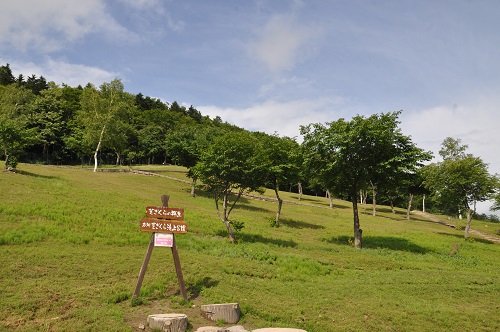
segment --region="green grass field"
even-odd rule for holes
[[[57,167],[21,164],[19,173],[0,172],[0,330],[41,331],[120,331],[135,330],[148,314],[168,312],[188,313],[193,330],[202,325],[212,325],[200,317],[198,305],[211,303],[240,302],[243,315],[240,323],[248,329],[273,326],[302,328],[310,331],[500,331],[500,245],[479,239],[464,241],[463,232],[424,220],[414,219],[407,222],[403,210],[393,215],[387,207],[380,207],[379,217],[370,216],[371,206],[361,207],[361,225],[364,237],[364,249],[356,250],[350,244],[352,233],[352,214],[349,202],[337,201],[331,210],[325,198],[305,196],[302,202],[318,206],[284,205],[282,227],[269,227],[276,208],[273,202],[243,199],[231,217],[246,224],[235,246],[227,241],[222,223],[217,219],[213,200],[202,194],[191,198],[189,184],[165,178],[123,173],[92,172],[78,167]],[[149,240],[149,234],[139,232],[139,220],[145,215],[145,206],[159,204],[161,194],[170,194],[170,207],[183,207],[190,232],[176,237],[190,300],[185,303],[179,293],[170,249],[155,248],[143,285],[140,305],[131,306],[131,297]],[[180,168],[154,167],[149,168],[181,179],[185,176]],[[486,228],[495,234],[500,225],[474,221],[473,228]],[[283,193],[285,200],[297,202],[297,194]]]

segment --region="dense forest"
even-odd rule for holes
[[[7,64],[0,67],[0,146],[6,169],[15,169],[18,162],[52,164],[56,165],[71,164],[92,165],[96,171],[98,165],[175,164],[187,167],[194,184],[199,179],[214,196],[221,220],[231,233],[235,225],[230,224],[229,214],[240,196],[246,191],[267,187],[274,190],[278,204],[275,224],[279,225],[282,202],[278,191],[283,190],[338,197],[352,201],[355,220],[355,238],[359,229],[356,204],[371,201],[376,215],[376,203],[407,208],[409,212],[417,204],[421,210],[427,209],[457,215],[474,213],[476,202],[492,198],[498,190],[498,178],[490,175],[481,159],[466,153],[467,146],[458,139],[447,138],[443,143],[442,162],[423,166],[432,158],[432,154],[419,148],[399,128],[399,112],[373,115],[369,117],[357,116],[349,121],[342,119],[326,124],[311,124],[300,127],[305,141],[301,144],[291,138],[248,131],[225,122],[219,116],[213,119],[203,115],[193,106],[185,107],[175,101],[168,103],[156,98],[127,92],[120,80],[114,80],[97,87],[92,84],[74,87],[47,82],[43,76],[15,76]],[[457,183],[455,189],[450,189],[453,181]]]

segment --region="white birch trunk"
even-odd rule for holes
[[[410,194],[409,197],[408,205],[407,210],[407,214],[406,219],[409,220],[410,220],[410,214],[412,203],[413,198],[413,194]]]
[[[98,161],[98,153],[101,147],[102,141],[104,134],[106,126],[107,125],[104,125],[101,131],[97,147],[96,148],[94,155],[94,170],[92,171],[96,172],[97,171]]]
[[[333,199],[330,192],[329,191],[328,189],[327,191],[327,196],[329,199],[329,207],[332,208],[333,208]]]

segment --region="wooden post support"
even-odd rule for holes
[[[177,249],[176,244],[175,238],[175,234],[173,234],[173,244],[171,248],[173,258],[176,272],[179,284],[180,290],[181,293],[185,301],[188,301],[188,299],[184,281],[183,277],[182,268],[181,270],[180,260]],[[162,195],[161,198],[163,207],[168,207],[169,196],[167,195]]]
[[[133,298],[137,298],[140,294],[140,290],[142,286],[142,284],[147,268],[154,246],[155,233],[153,232],[151,236],[147,251],[142,265],[140,270],[138,279],[136,287],[134,291]],[[185,301],[189,301],[188,300],[186,289],[181,268],[179,255],[177,250],[175,238],[175,234],[172,234],[173,238],[173,243],[171,248],[177,277],[179,283],[180,291]],[[161,195],[162,206],[168,209],[169,196],[167,195]]]
[[[178,280],[180,288],[180,291],[185,301],[188,301],[188,299],[184,281],[183,277],[182,268],[181,270],[180,260],[177,249],[176,244],[175,238],[175,234],[173,234],[173,245],[171,248],[172,253],[175,267]]]
[[[143,263],[140,270],[138,279],[136,287],[134,291],[133,298],[137,298],[139,296],[141,287],[142,287],[142,283],[146,272],[149,261],[154,247],[154,233],[152,233],[150,239],[150,240]]]

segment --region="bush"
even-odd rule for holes
[[[230,223],[234,229],[237,233],[241,231],[244,227],[244,222],[236,221],[230,221]]]

